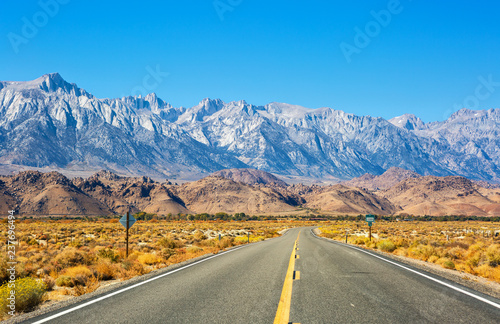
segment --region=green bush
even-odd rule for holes
[[[62,275],[57,278],[55,284],[61,287],[73,287],[74,285],[74,283],[71,277],[66,275]]]
[[[377,243],[377,248],[382,251],[389,252],[393,252],[396,248],[395,244],[390,240],[383,240]]]
[[[455,269],[455,265],[453,261],[449,260],[447,260],[442,263],[442,265],[443,267],[449,269]]]
[[[41,280],[28,277],[20,279],[16,279],[13,283],[6,283],[0,287],[0,309],[3,315],[13,315],[9,312],[15,311],[17,313],[31,310],[41,303],[46,290],[46,285]],[[10,293],[13,289],[15,292],[15,299],[7,299],[11,297]]]
[[[99,256],[97,257],[108,259],[112,262],[117,262],[119,258],[119,255],[114,252],[114,250],[106,248],[99,250],[97,254]]]

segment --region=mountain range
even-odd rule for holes
[[[220,100],[205,99],[192,108],[174,107],[153,94],[112,99],[99,99],[75,84],[66,82],[58,73],[51,73],[29,82],[0,81],[0,169],[19,170],[30,168],[61,170],[69,172],[108,170],[127,175],[147,175],[157,179],[199,179],[213,172],[233,168],[247,168],[263,170],[287,177],[302,177],[333,181],[348,180],[365,174],[380,175],[392,167],[399,167],[422,175],[445,176],[463,176],[471,179],[500,183],[500,109],[478,110],[461,109],[442,122],[425,123],[413,115],[405,115],[388,120],[378,117],[358,116],[329,108],[310,109],[283,103],[271,103],[264,106],[257,106],[241,101],[226,103]]]

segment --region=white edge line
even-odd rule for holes
[[[392,264],[421,276],[438,283],[452,289],[474,298],[478,300],[500,309],[500,305],[494,302],[482,297],[452,285],[437,279],[420,272],[404,266],[395,262],[386,259],[373,253],[371,253],[361,248],[356,247],[351,245],[341,244],[342,245],[365,253],[382,260],[388,263]],[[314,233],[311,229],[311,232],[315,237],[320,238]],[[336,243],[336,241],[331,241]]]
[[[222,255],[238,250],[249,245],[245,245],[240,247],[211,256],[202,260],[200,260],[182,267],[154,277],[144,281],[116,291],[106,295],[97,298],[74,307],[40,320],[32,323],[35,324],[44,323],[74,311],[85,307],[108,298],[126,291],[158,279],[169,275],[195,265],[209,260]]]

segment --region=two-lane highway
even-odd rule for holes
[[[278,316],[278,305],[288,298],[289,321],[295,323],[439,323],[499,323],[500,309],[412,272],[353,248],[314,237],[310,228],[292,229],[283,237],[242,247],[205,260],[124,291],[119,290],[92,300],[73,305],[27,321],[31,323],[46,321],[52,323],[268,323],[284,317]],[[300,280],[287,280],[290,269],[300,275]],[[488,297],[493,303],[500,304],[498,300]],[[298,250],[293,250],[296,243]]]

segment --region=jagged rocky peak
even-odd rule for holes
[[[88,178],[91,179],[97,179],[116,180],[120,180],[124,178],[108,170],[100,170]]]
[[[423,121],[419,118],[412,114],[404,114],[404,115],[396,117],[393,118],[389,120],[389,122],[398,127],[403,128],[409,130],[415,130],[423,128],[425,125]]]
[[[220,99],[213,99],[205,98],[197,105],[191,108],[187,109],[185,113],[179,118],[178,122],[183,123],[190,122],[188,123],[197,122],[202,122],[206,116],[210,116],[224,108],[226,104]]]
[[[24,171],[20,172],[12,177],[12,182],[22,184],[29,185],[33,185],[38,184],[46,186],[47,185],[51,185],[55,184],[69,186],[72,184],[68,178],[62,174],[58,172],[54,171],[46,173],[42,173],[38,171],[33,171]]]
[[[239,169],[235,168],[236,169],[227,169],[215,172],[211,175],[215,176],[222,177],[227,179],[252,185],[257,184],[262,184],[266,185],[271,184],[283,187],[287,187],[286,183],[272,174],[261,170],[252,169],[244,168]]]
[[[493,108],[486,110],[472,110],[467,108],[463,108],[453,113],[445,123],[460,122],[465,122],[469,120],[480,119],[485,119],[490,122],[495,121],[500,122],[500,108]]]
[[[204,113],[204,115],[210,115],[218,111],[224,107],[225,103],[220,99],[216,99],[204,98],[197,106],[193,107],[193,109]]]
[[[163,110],[168,110],[174,108],[169,103],[165,102],[160,98],[158,97],[156,93],[150,93],[144,97],[138,96],[132,97],[128,97],[128,100],[134,102],[134,107],[141,109],[147,109],[153,112],[157,113]]]
[[[0,90],[3,88],[7,90],[10,90],[22,92],[33,90],[36,90],[50,93],[53,92],[61,91],[69,94],[73,94],[77,96],[84,95],[91,96],[84,90],[79,89],[77,85],[73,83],[69,83],[63,79],[61,75],[58,72],[46,74],[34,80],[30,81],[5,81],[1,82]]]

